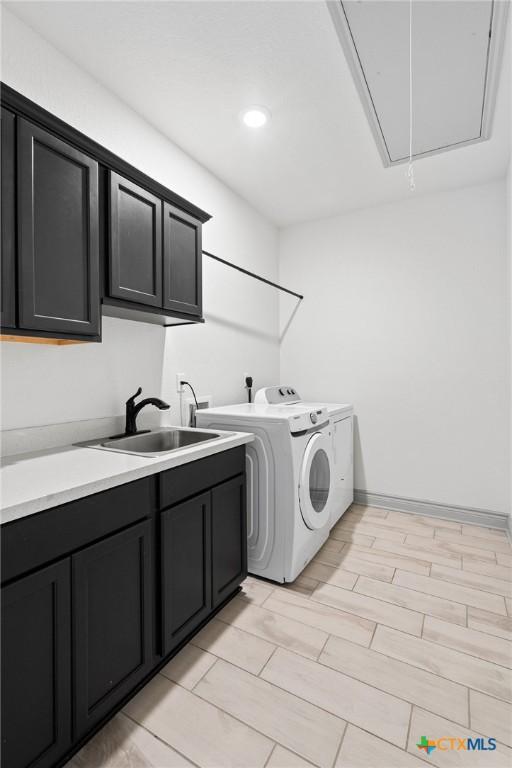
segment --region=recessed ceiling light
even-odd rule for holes
[[[254,128],[259,128],[265,125],[270,118],[270,114],[269,110],[261,106],[252,106],[243,111],[241,118],[243,122],[247,127]]]

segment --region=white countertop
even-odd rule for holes
[[[88,447],[67,446],[33,453],[26,453],[2,458],[0,465],[0,482],[2,506],[0,523],[7,523],[68,502],[224,451],[251,442],[254,438],[252,434],[239,432],[224,432],[214,430],[223,437],[216,441],[201,443],[178,450],[158,458],[115,452]]]

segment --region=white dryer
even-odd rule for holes
[[[354,486],[353,475],[354,471],[353,452],[353,405],[344,403],[324,403],[303,401],[294,387],[279,385],[258,390],[254,399],[256,403],[278,406],[301,406],[311,410],[322,408],[326,409],[331,423],[332,431],[332,446],[334,463],[333,478],[331,486],[331,528],[338,521],[354,500]]]
[[[254,434],[254,440],[247,448],[248,567],[250,573],[279,582],[291,582],[295,579],[327,539],[331,524],[332,487],[334,472],[332,429],[326,408],[309,409],[302,406],[279,406],[253,403],[197,410],[197,427],[246,431]]]

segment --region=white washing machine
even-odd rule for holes
[[[334,472],[332,429],[327,410],[323,408],[308,409],[303,406],[279,406],[253,403],[198,410],[196,415],[198,427],[252,432],[255,440],[247,446],[248,569],[250,573],[282,583],[294,581],[303,569],[327,539],[331,524],[332,487]]]
[[[353,408],[352,404],[332,403],[323,403],[303,401],[294,387],[281,385],[261,389],[257,391],[254,399],[255,403],[279,406],[301,406],[311,410],[322,408],[327,410],[331,422],[332,432],[334,465],[333,480],[331,487],[331,528],[338,521],[354,500],[354,483],[353,476],[354,472],[353,451]]]

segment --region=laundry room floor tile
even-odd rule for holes
[[[311,599],[370,620],[420,636],[423,623],[423,614],[385,601],[327,584],[321,583],[313,593]]]
[[[256,675],[259,673],[274,651],[276,646],[265,640],[226,624],[218,619],[213,619],[192,639],[190,647],[196,646],[211,654],[223,659]]]
[[[385,738],[396,745],[404,748],[405,744],[411,709],[410,704],[393,696],[328,667],[279,648],[264,669],[261,676],[266,680],[337,716]]]
[[[389,511],[387,517],[388,520],[397,526],[410,524],[426,526],[432,528],[444,528],[461,532],[461,524],[443,519],[418,515],[396,511]]]
[[[506,536],[495,535],[491,539],[488,534],[486,535],[475,536],[473,532],[468,533],[468,526],[465,526],[461,534],[443,529],[436,529],[436,537],[445,541],[450,541],[464,546],[468,546],[488,550],[494,553],[499,552],[506,554],[511,554],[511,546]]]
[[[496,697],[506,701],[512,701],[512,674],[510,670],[498,665],[440,645],[431,641],[422,639],[382,626],[378,626],[371,645],[372,649],[451,680]]]
[[[349,639],[354,643],[368,646],[372,638],[376,624],[372,621],[312,600],[302,599],[297,595],[290,595],[287,591],[277,588],[265,603],[264,607],[271,611],[295,620],[304,624],[318,628],[332,635]]]
[[[352,504],[343,517],[344,520],[349,517],[356,516],[372,519],[379,519],[377,518],[386,519],[389,515],[388,510],[376,507],[367,506],[367,505]]]
[[[435,570],[433,566],[430,578],[423,576],[403,571],[397,570],[393,580],[393,585],[398,585],[417,592],[451,600],[463,606],[465,605],[489,610],[497,614],[506,615],[506,609],[504,597],[467,586],[462,586],[453,580],[449,582],[443,579],[435,578]]]
[[[394,569],[398,568],[425,575],[430,575],[431,563],[426,559],[421,559],[415,558],[413,554],[404,556],[383,550],[379,550],[375,547],[367,547],[359,545],[347,544],[349,554],[353,553],[369,562],[382,564]]]
[[[311,768],[312,764],[306,761],[302,758],[277,744],[276,745],[269,760],[266,765],[266,768]]]
[[[476,691],[470,691],[470,711],[471,727],[482,733],[493,733],[497,739],[512,748],[512,706],[504,702],[498,700]]]
[[[428,764],[442,768],[463,768],[480,755],[460,751],[434,749],[428,756],[417,746],[422,737],[496,737],[497,750],[482,752],[482,766],[512,765],[512,616],[512,551],[504,531],[354,504],[331,531],[329,539],[293,584],[280,585],[249,576],[236,596],[70,762],[66,768],[289,768],[417,768]]]
[[[396,527],[392,527],[380,525],[381,519],[368,521],[357,519],[343,522],[339,526],[338,531],[356,534],[362,534],[367,536],[378,537],[400,543],[404,542],[407,532]],[[433,537],[433,531],[430,531],[430,537]]]
[[[361,577],[354,588],[356,592],[423,613],[423,614],[436,616],[458,624],[466,625],[466,606],[437,596],[423,593],[397,585],[395,576],[394,582],[390,584],[372,579]],[[415,578],[416,574],[407,574]],[[417,577],[426,579],[430,581],[428,577]]]
[[[468,562],[463,563],[463,569],[453,569],[445,566],[433,565],[431,571],[430,576],[434,578],[443,580],[449,583],[473,588],[477,590],[481,590],[505,597],[512,597],[512,583],[506,579],[510,578],[502,572],[499,578],[495,575],[486,575],[483,569],[500,568],[506,571],[505,567],[490,564],[480,563],[476,564],[478,571],[474,572],[475,563],[470,563],[468,568]]]
[[[512,641],[512,619],[508,617],[504,617],[485,610],[468,607],[468,627],[479,630],[485,633],[510,640]]]
[[[183,687],[191,690],[206,672],[216,662],[216,657],[198,648],[191,644],[187,644],[161,671],[161,674],[174,682],[178,683]]]
[[[346,571],[360,575],[364,575],[384,581],[391,582],[396,568],[374,561],[347,547],[346,549],[338,553],[326,551],[325,553],[317,555],[305,570],[312,573],[316,565],[320,563],[331,566],[331,571],[327,571],[328,578],[323,578],[317,577],[319,580],[335,584],[338,582],[333,573],[342,573]]]
[[[460,560],[463,555],[468,556],[472,556],[480,560],[496,562],[495,551],[486,546],[486,540],[473,537],[463,537],[448,530],[449,538],[437,535],[434,539],[427,541],[423,538],[414,534],[407,534],[405,542],[406,545],[416,547],[420,550],[424,549],[428,551],[430,547],[442,554],[452,555],[456,557]],[[437,534],[442,529],[435,529]]]
[[[66,768],[121,768],[172,768],[188,768],[194,766],[191,762],[167,744],[156,737],[149,731],[136,723],[122,713],[118,713],[108,724],[85,745],[67,764]]]
[[[374,736],[366,731],[349,724],[335,766],[337,768],[373,768],[377,765],[381,768],[425,768],[425,763],[417,758],[381,739]]]
[[[349,529],[342,529],[335,526],[332,530],[330,535],[333,540],[348,543],[358,544],[366,546],[370,546],[373,544],[375,537],[373,536],[356,533]]]
[[[357,575],[340,567],[336,568],[314,560],[304,569],[304,574],[309,577],[325,583],[330,583],[348,589],[352,589],[357,580]]]
[[[505,565],[495,564],[491,562],[474,561],[470,558],[463,557],[463,569],[470,572],[504,580],[511,586],[512,574],[512,568]]]
[[[161,675],[156,675],[125,707],[124,712],[132,719],[195,763],[205,766],[243,766],[247,768],[258,768],[264,765],[273,748],[272,741],[235,718],[178,685],[171,682]]]
[[[450,567],[461,567],[462,563],[462,557],[459,552],[452,552],[438,546],[433,540],[422,537],[415,537],[415,541],[411,542],[411,537],[407,537],[407,540],[402,544],[379,538],[375,538],[372,548],[379,552],[383,551],[405,557],[422,560],[431,564],[436,563]]]
[[[500,665],[510,668],[512,667],[512,641],[492,636],[468,627],[460,627],[448,622],[438,620],[426,615],[423,630],[423,638],[439,644]]]
[[[240,592],[239,597],[255,605],[261,605],[264,601],[273,591],[273,587],[268,585],[269,584],[249,576],[243,583],[242,591]]]
[[[196,694],[260,732],[290,749],[321,768],[330,768],[334,760],[346,725],[345,721],[284,689],[273,685],[265,679],[255,677],[223,661],[219,661],[202,680],[195,690]],[[291,654],[295,660],[301,658],[295,654]]]
[[[475,730],[463,729],[458,724],[415,707],[412,716],[408,742],[408,751],[414,755],[419,754],[418,745],[422,736],[431,739],[446,737],[455,738],[454,749],[449,749],[447,743],[443,743],[444,749],[435,749],[428,756],[428,764],[443,768],[464,768],[470,761],[475,767],[482,768],[487,765],[493,768],[508,768],[512,763],[512,750],[502,743],[498,743],[495,751],[479,751],[469,752],[465,749],[458,749],[457,737],[474,739],[484,736],[494,737],[493,733],[482,733]]]
[[[460,723],[468,725],[468,691],[465,687],[371,649],[365,648],[335,637],[330,637],[320,657],[319,662],[393,695],[436,713],[451,717]]]
[[[235,598],[218,615],[218,619],[246,631],[272,643],[292,650],[302,655],[316,659],[324,646],[328,636],[326,632],[304,624],[258,606],[249,605],[242,600]]]
[[[318,580],[305,575],[304,572],[292,583],[283,584],[282,586],[286,591],[305,596],[310,597],[314,590],[319,584]]]

